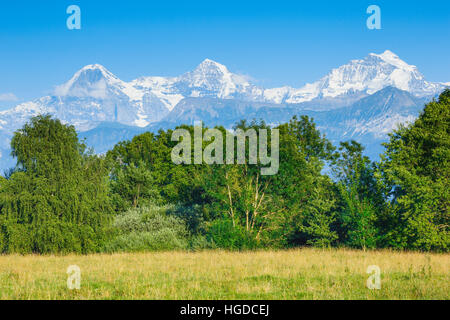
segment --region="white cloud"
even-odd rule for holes
[[[81,98],[90,97],[98,99],[105,99],[108,94],[107,89],[107,85],[106,80],[102,79],[97,82],[90,85],[89,87],[71,86],[73,84],[68,83],[55,87],[54,94],[57,96],[68,96]]]
[[[11,93],[0,93],[0,101],[17,101],[19,100],[15,94]]]

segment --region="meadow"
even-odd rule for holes
[[[216,250],[195,252],[172,251],[168,252],[79,255],[56,256],[52,255],[0,255],[0,299],[6,299],[279,299],[297,300],[304,299],[450,299],[450,254],[440,254],[383,250],[371,251],[340,249],[307,249],[290,250],[233,252]],[[370,290],[365,286],[369,276],[366,272],[369,265],[378,265],[381,270],[381,290]],[[72,264],[81,268],[81,286],[79,290],[69,290],[67,286],[67,269]]]

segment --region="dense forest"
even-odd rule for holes
[[[75,253],[165,250],[196,250],[214,248],[237,250],[307,246],[327,247],[340,246],[365,249],[386,248],[449,252],[450,154],[450,90],[445,90],[437,100],[429,102],[415,122],[392,132],[379,161],[375,162],[364,156],[364,147],[355,141],[345,141],[336,147],[320,133],[312,119],[305,116],[294,117],[287,123],[279,125],[279,172],[275,175],[261,175],[262,164],[173,164],[170,153],[177,143],[171,140],[173,130],[145,133],[119,143],[105,155],[96,155],[79,140],[75,128],[47,115],[37,116],[14,134],[11,145],[17,165],[0,177],[0,253]],[[263,121],[241,122],[234,129],[269,128]],[[193,126],[181,126],[192,133]]]

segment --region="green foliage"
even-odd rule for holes
[[[279,243],[288,243],[292,246],[302,245],[329,246],[337,240],[337,235],[333,228],[335,221],[335,199],[332,181],[326,176],[322,174],[326,159],[331,159],[334,148],[331,144],[317,129],[312,119],[303,115],[299,121],[295,116],[289,123],[278,126],[280,133],[280,173],[273,177],[273,181],[270,191],[273,197],[284,210],[281,223],[278,224],[279,228],[276,233],[283,233]]]
[[[199,184],[204,192],[205,202],[203,206],[212,222],[210,226],[208,235],[215,244],[221,247],[239,248],[244,247],[284,247],[292,245],[302,245],[329,246],[337,240],[337,234],[332,228],[335,221],[334,208],[335,201],[332,189],[333,184],[329,178],[321,174],[325,159],[331,159],[333,148],[330,142],[317,130],[313,121],[306,116],[298,120],[294,117],[289,123],[278,127],[280,134],[280,169],[274,177],[261,175],[261,163],[249,164],[247,151],[245,164],[221,165],[206,166],[200,173]],[[271,129],[263,122],[248,122],[242,121],[234,128],[244,130],[255,129],[259,140],[259,129]],[[271,135],[267,144],[270,146]],[[268,154],[272,153],[269,147]],[[224,240],[229,237],[229,241]]]
[[[239,225],[233,225],[233,222],[229,219],[226,218],[222,219],[218,219],[213,222],[208,229],[207,239],[217,247],[222,248],[233,250],[238,250],[253,249],[257,248],[259,244],[253,235],[241,226]]]
[[[297,221],[296,226],[298,231],[296,233],[297,241],[301,241],[303,243],[317,247],[330,247],[335,243],[338,238],[337,232],[333,228],[333,224],[335,223],[336,219],[334,211],[334,199],[331,197],[327,199],[325,194],[317,194],[304,209],[301,216],[296,217]],[[317,193],[321,191],[316,190]]]
[[[118,234],[106,244],[105,249],[108,252],[125,251],[152,251],[161,250],[184,249],[188,248],[188,232],[184,221],[172,215],[166,214],[172,207],[159,207],[155,205],[151,205],[147,207],[134,208],[116,216],[112,226]]]
[[[128,169],[130,172],[124,172],[123,182],[125,180],[128,198],[132,197],[137,194],[138,184],[145,185],[149,188],[149,195],[145,195],[141,194],[140,201],[160,201],[164,203],[180,203],[187,204],[200,203],[202,192],[196,184],[195,179],[200,166],[194,165],[175,165],[171,159],[171,152],[176,143],[171,140],[172,130],[164,131],[160,130],[157,135],[149,132],[136,136],[132,140],[118,143],[112,150],[107,153],[107,162],[111,169],[113,181],[117,180],[119,172],[133,166],[138,170]],[[113,194],[116,194],[115,199],[122,197],[120,191],[122,184],[120,181],[113,189]],[[123,204],[119,203],[118,212],[123,208]],[[189,127],[183,126],[183,127],[193,132],[193,127]],[[152,183],[154,190],[149,187]],[[148,170],[150,174],[142,172]],[[155,191],[159,194],[156,196],[153,191]]]
[[[206,207],[196,204],[188,206],[177,205],[172,208],[174,209],[169,209],[169,213],[183,220],[186,224],[191,234],[196,235],[203,235],[206,231],[206,221],[211,220],[210,215]]]
[[[341,203],[339,220],[343,241],[348,246],[366,249],[367,248],[375,248],[379,239],[378,229],[377,228],[378,218],[376,213],[384,210],[383,206],[384,202],[382,192],[375,176],[375,168],[369,159],[363,155],[363,147],[355,141],[341,142],[339,150],[341,152],[335,157],[333,170],[337,180],[337,185]]]
[[[111,180],[111,188],[113,203],[116,210],[120,212],[132,207],[144,206],[149,203],[160,202],[160,196],[154,184],[154,180],[151,171],[147,168],[145,163],[141,160],[137,166],[133,163],[127,166],[123,166],[116,168]]]
[[[108,252],[219,248],[234,250],[304,246],[328,247],[338,245],[360,248],[387,247],[405,249],[449,251],[450,151],[450,90],[446,90],[437,101],[430,102],[414,123],[393,132],[380,163],[373,163],[363,155],[364,148],[354,141],[340,143],[338,153],[309,117],[294,117],[287,123],[279,124],[279,169],[276,175],[261,175],[261,168],[265,167],[259,157],[256,164],[249,164],[249,142],[246,140],[246,164],[173,164],[170,151],[179,142],[171,141],[172,130],[160,131],[156,134],[148,132],[116,145],[104,158],[93,155],[78,139],[75,129],[47,116],[37,116],[15,133],[11,143],[13,156],[17,158],[17,166],[0,177],[0,253],[86,253],[104,250]],[[259,143],[261,129],[271,129],[262,121],[241,121],[233,128],[244,130],[255,129]],[[271,145],[272,133],[268,130],[268,154],[272,154]],[[194,126],[180,126],[186,130],[193,136]],[[203,141],[203,150],[213,141]],[[223,134],[224,140],[226,131],[223,127],[217,127]],[[333,178],[324,173],[331,168]]]
[[[0,186],[0,228],[3,252],[12,253],[37,253],[74,252],[85,253],[99,250],[106,236],[105,229],[108,223],[109,207],[107,171],[101,158],[85,152],[85,146],[79,142],[74,127],[64,125],[58,120],[54,120],[47,116],[38,116],[15,133],[11,143],[12,153],[17,159],[17,170],[6,180],[2,180]]]
[[[386,151],[382,158],[381,166],[387,186],[391,189],[392,207],[392,215],[388,232],[387,244],[394,247],[427,250],[435,250],[448,251],[450,246],[449,232],[450,174],[450,90],[446,89],[440,96],[439,100],[428,103],[418,119],[411,125],[401,127],[390,135],[390,142],[386,144]]]
[[[210,165],[204,168],[199,179],[199,183],[207,200],[205,206],[211,220],[218,221],[211,225],[210,232],[215,232],[212,239],[216,245],[223,247],[227,244],[233,249],[246,247],[251,248],[262,245],[268,239],[263,239],[266,232],[272,226],[272,222],[281,213],[269,190],[271,183],[272,177],[261,175],[262,164],[258,157],[256,164],[249,164],[249,141],[246,140],[245,164]],[[234,127],[244,131],[255,129],[256,137],[259,141],[259,129],[268,129],[269,127],[263,122],[258,123],[254,121],[248,124],[243,120]],[[272,152],[270,148],[271,135],[268,135],[268,155]],[[228,242],[223,239],[222,234],[227,234],[232,238]],[[226,229],[230,221],[233,230]],[[235,149],[235,160],[238,154]]]

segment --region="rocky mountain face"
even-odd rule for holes
[[[297,89],[288,87],[266,89],[258,86],[244,76],[232,73],[222,64],[206,59],[194,70],[177,77],[144,77],[128,82],[121,80],[101,65],[88,65],[77,72],[69,81],[55,89],[53,94],[18,105],[12,109],[0,112],[0,170],[15,164],[9,156],[9,145],[13,132],[22,126],[31,117],[40,114],[51,114],[66,123],[73,124],[96,152],[104,152],[119,141],[132,138],[136,134],[146,131],[173,127],[182,123],[191,124],[200,119],[208,126],[221,125],[229,128],[240,119],[262,119],[271,124],[287,121],[294,115],[307,114],[315,118],[320,128],[335,142],[352,138],[367,144],[368,150],[379,150],[378,143],[386,138],[386,134],[399,124],[414,120],[426,101],[439,94],[449,83],[427,82],[415,66],[409,65],[389,50],[381,54],[370,54],[362,60],[352,60],[347,64],[335,69],[319,80]],[[377,152],[368,152],[375,157]]]

